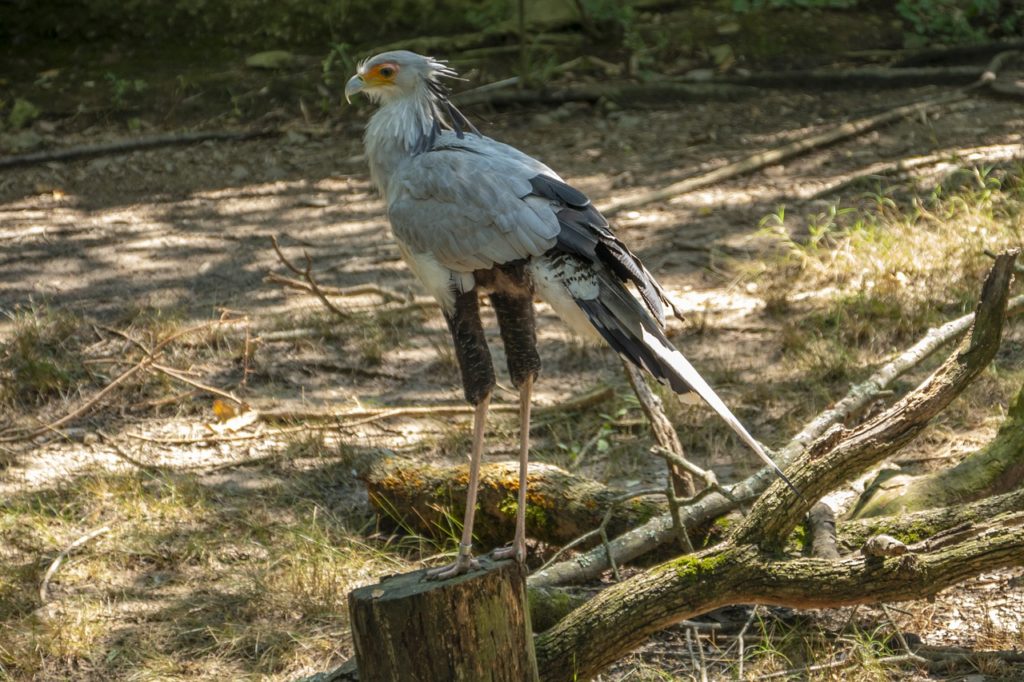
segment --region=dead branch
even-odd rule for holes
[[[902,68],[878,67],[796,69],[776,72],[762,72],[745,75],[734,75],[718,76],[711,80],[682,79],[682,82],[706,82],[762,88],[779,88],[783,89],[800,88],[830,89],[881,88],[902,88],[929,85],[966,85],[974,82],[986,72],[983,66],[950,66],[946,67],[910,67]]]
[[[152,349],[147,351],[146,346],[133,339],[131,341],[148,354],[131,367],[120,374],[97,393],[76,409],[55,421],[32,430],[23,430],[8,436],[0,437],[0,443],[20,442],[30,440],[50,432],[56,432],[63,426],[85,415],[102,402],[103,399],[137,373],[148,368],[156,361],[167,346],[177,340],[192,333],[206,329],[217,323],[205,323],[178,331],[157,343]]]
[[[348,427],[367,424],[375,421],[403,417],[446,417],[473,414],[473,407],[465,404],[443,404],[441,405],[422,405],[376,408],[367,408],[345,411],[323,411],[271,410],[260,413],[260,421],[273,423],[286,422],[335,422],[340,426]],[[540,406],[534,409],[534,415],[538,418],[551,417],[586,409],[605,402],[613,397],[615,391],[609,386],[600,386],[592,390],[554,405]],[[518,413],[519,408],[517,404],[499,404],[491,405],[490,411],[498,413]]]
[[[207,131],[161,134],[128,139],[117,140],[112,142],[77,146],[60,149],[8,156],[0,158],[0,170],[52,162],[63,162],[106,155],[122,154],[141,150],[172,146],[190,145],[208,141],[243,141],[281,135],[281,130],[269,130],[239,131]]]
[[[319,285],[319,289],[323,294],[336,297],[355,297],[371,295],[378,296],[386,302],[409,302],[409,297],[375,284],[362,284],[350,287],[342,288]],[[269,272],[265,277],[264,281],[274,283],[286,287],[315,294],[316,290],[307,282]],[[295,272],[296,268],[291,263],[286,263],[286,267]]]
[[[860,497],[853,513],[854,519],[928,509],[969,502],[1016,489],[1024,479],[1024,388],[1013,400],[995,437],[979,449],[963,458],[956,466],[925,474],[913,476],[890,470],[882,471]]]
[[[965,522],[981,522],[1009,512],[1024,512],[1024,487],[1015,491],[979,500],[969,504],[958,504],[909,513],[840,522],[837,528],[839,539],[844,547],[853,548],[861,546],[871,537],[882,534],[890,535],[906,543],[915,543],[926,537],[935,535]]]
[[[811,539],[811,555],[823,559],[838,559],[840,555],[837,548],[836,525],[835,514],[830,506],[822,502],[818,502],[811,509],[808,515],[807,523],[809,527]]]
[[[471,93],[454,97],[456,103],[463,107],[482,105],[503,106],[522,104],[539,104],[556,105],[571,102],[594,102],[605,100],[628,105],[643,102],[661,103],[673,101],[684,101],[731,100],[757,96],[760,91],[755,88],[737,85],[712,83],[687,83],[660,81],[651,83],[617,82],[606,82],[571,85],[541,90],[505,89]]]
[[[53,561],[48,568],[44,575],[39,588],[39,597],[42,604],[46,604],[49,599],[49,585],[55,575],[63,563],[72,552],[93,539],[112,530],[109,526],[103,526],[92,531],[80,537],[63,549]]]
[[[756,547],[728,541],[722,546],[672,560],[607,589],[536,638],[537,661],[544,681],[586,680],[643,642],[651,634],[672,623],[730,603],[770,604],[795,608],[832,608],[850,605],[908,600],[930,595],[986,571],[1024,565],[1024,514],[1014,514],[972,527],[970,535],[959,542],[933,550],[915,550],[905,556],[886,559],[852,557],[836,561],[807,558],[785,560],[759,551]]]
[[[638,208],[654,202],[668,200],[689,192],[784,161],[812,150],[856,136],[892,122],[919,114],[931,108],[967,99],[966,91],[956,91],[894,108],[880,114],[846,122],[822,132],[805,137],[774,149],[760,152],[701,175],[684,179],[659,189],[643,192],[630,196],[612,199],[601,204],[598,208],[609,217],[624,210]]]
[[[799,524],[816,500],[914,439],[932,419],[969,385],[994,357],[1001,339],[1010,284],[1017,252],[999,255],[983,286],[972,333],[927,380],[887,410],[850,432],[840,429],[831,438],[827,436],[810,445],[797,464],[787,469],[787,474],[804,497],[799,498],[780,482],[772,486],[755,503],[737,531],[736,540],[776,548],[782,546],[790,532]]]
[[[920,48],[892,50],[875,50],[846,53],[851,57],[893,59],[893,67],[899,68],[946,61],[976,59],[1010,50],[1024,49],[1024,39],[1012,39],[986,43],[950,46],[936,46]]]
[[[233,394],[218,388],[200,382],[189,377],[177,369],[154,362],[149,365],[148,369],[154,370],[168,377],[186,384],[206,393],[220,397],[230,401],[241,407],[247,404],[242,400]]]
[[[995,145],[943,151],[938,153],[877,163],[871,165],[833,180],[825,187],[812,194],[809,199],[819,199],[847,188],[868,179],[892,175],[903,175],[913,170],[946,162],[955,162],[961,164],[987,164],[1010,160],[1024,155],[1024,144],[1009,144],[1007,145]]]
[[[347,321],[351,319],[351,315],[341,310],[330,301],[312,275],[312,260],[308,253],[304,252],[306,267],[301,270],[298,268],[286,258],[281,250],[276,236],[271,236],[272,245],[281,263],[292,272],[302,277],[305,281],[309,288],[328,309],[342,320]]]
[[[944,345],[962,335],[974,323],[975,313],[970,313],[927,332],[924,337],[878,370],[866,380],[852,387],[842,399],[813,419],[782,448],[776,454],[776,460],[784,467],[830,429],[870,405],[901,376],[917,366]],[[775,477],[767,467],[730,488],[731,497],[711,490],[680,508],[681,520],[688,533],[695,534],[706,524],[759,496]],[[671,516],[662,515],[612,540],[609,548],[617,563],[625,563],[673,540],[675,536]],[[528,579],[531,586],[542,586],[584,582],[598,577],[609,568],[607,556],[601,548],[597,548],[533,574]],[[1024,296],[1016,296],[1007,303],[1007,314],[1016,314],[1024,310]]]
[[[676,493],[685,497],[692,497],[696,490],[690,470],[683,462],[687,464],[683,448],[675,429],[665,413],[662,401],[649,387],[642,372],[631,363],[623,360],[622,364],[630,384],[636,394],[642,409],[649,422],[652,433],[659,446],[672,455],[668,461],[671,483]]]

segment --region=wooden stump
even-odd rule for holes
[[[516,561],[494,562],[481,557],[481,569],[446,581],[429,581],[423,570],[384,579],[379,584],[364,587],[349,593],[349,606],[360,679],[380,682],[534,682],[538,679],[523,571]]]

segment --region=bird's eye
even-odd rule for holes
[[[379,75],[384,78],[390,78],[394,76],[396,71],[394,67],[388,66],[384,66],[379,69]]]

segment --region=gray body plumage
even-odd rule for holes
[[[371,176],[387,206],[388,217],[403,256],[422,283],[451,316],[458,297],[486,285],[500,294],[502,278],[493,275],[504,267],[521,266],[530,290],[548,303],[582,337],[600,337],[625,358],[642,367],[678,393],[696,392],[769,464],[767,454],[684,357],[669,342],[663,332],[665,294],[646,268],[610,230],[607,222],[584,194],[564,182],[550,167],[514,148],[480,134],[450,103],[439,77],[455,75],[445,64],[406,51],[380,54],[362,66],[350,85],[374,67],[388,62],[401,66],[394,87],[387,85],[366,92],[382,104],[367,125],[365,140]],[[632,284],[639,296],[632,295],[627,285]],[[353,89],[362,90],[361,79]]]

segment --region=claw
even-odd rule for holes
[[[524,564],[526,559],[526,547],[525,542],[519,543],[513,542],[512,544],[493,550],[490,557],[495,561],[513,558],[520,564]]]
[[[479,569],[480,567],[479,561],[471,555],[468,550],[464,552],[461,549],[456,560],[449,564],[427,570],[425,577],[429,580],[444,580]]]

